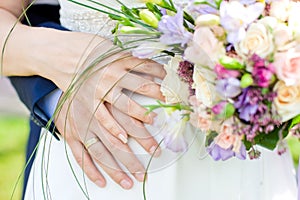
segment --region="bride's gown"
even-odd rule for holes
[[[191,145],[188,151],[183,155],[173,153],[165,149],[159,158],[153,160],[147,182],[146,187],[147,199],[152,200],[233,200],[296,200],[297,192],[295,172],[289,151],[281,156],[277,155],[276,151],[272,152],[267,150],[262,150],[260,159],[243,161],[234,158],[224,162],[214,162],[206,153],[204,147],[204,136],[200,133],[195,134],[193,128],[187,128],[187,132],[189,136]],[[142,184],[136,182],[132,190],[124,190],[107,176],[108,184],[104,189],[98,187],[84,176],[82,170],[75,161],[70,150],[65,148],[65,143],[54,139],[46,133],[41,136],[41,143],[39,147],[29,180],[25,197],[25,200],[41,199],[68,200],[98,199],[105,200],[143,200]],[[66,0],[61,0],[61,21],[63,25],[71,30],[87,32],[97,32],[101,30],[99,34],[105,37],[109,36],[112,25],[106,16],[76,6]],[[149,159],[146,152],[144,154],[140,147],[130,140],[129,142],[134,151],[141,152],[137,155],[146,165]],[[99,0],[108,5],[117,5],[111,0],[107,1]],[[145,103],[144,97],[136,96],[137,101]],[[129,4],[132,5],[134,0],[127,0]]]

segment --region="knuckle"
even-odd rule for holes
[[[101,148],[96,148],[96,145],[93,145],[89,150],[93,156],[98,162],[102,163],[106,155],[106,151],[105,151]]]
[[[150,92],[153,86],[151,85],[152,84],[147,83],[143,84],[140,86],[138,90],[143,93],[147,93]]]
[[[123,145],[119,140],[113,137],[109,140],[108,148],[109,150],[110,151],[115,154],[119,154],[119,152],[120,152]]]
[[[74,156],[76,161],[79,165],[80,166],[82,166],[83,162],[83,157],[75,154]]]
[[[143,168],[139,162],[133,159],[130,159],[133,161],[129,161],[127,164],[128,168],[129,169],[131,173],[139,173],[144,170],[143,169]]]

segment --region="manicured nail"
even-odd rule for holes
[[[120,183],[121,186],[125,189],[130,189],[132,185],[131,186],[131,182],[125,179],[123,179]]]
[[[105,187],[105,182],[98,180],[94,182],[96,183],[95,184],[100,187],[102,188]]]
[[[148,118],[147,120],[148,124],[153,124],[154,118],[158,115],[154,112],[149,113],[148,116],[147,114]]]
[[[145,173],[141,172],[137,172],[136,174],[135,172],[135,176],[138,181],[143,182],[144,181]]]
[[[126,138],[123,134],[119,134],[118,137],[125,145],[128,141],[127,136]]]
[[[160,147],[154,146],[152,146],[149,151],[149,153],[155,157],[157,157],[161,154],[161,150]]]

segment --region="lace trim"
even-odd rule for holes
[[[115,27],[115,22],[114,22],[105,14],[95,11],[84,10],[84,11],[80,10],[66,9],[61,9],[60,12],[60,20],[62,25],[70,30],[74,31],[90,33],[97,34],[103,37],[107,38],[112,35],[111,34],[111,30]]]

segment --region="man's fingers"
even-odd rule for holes
[[[139,181],[143,181],[144,179],[144,175],[145,171],[144,167],[141,163],[137,158],[128,145],[122,143],[117,139],[111,135],[107,133],[106,134],[104,129],[103,133],[105,134],[105,137],[101,136],[103,143],[106,147],[120,163],[122,163],[135,178]]]
[[[83,170],[89,179],[93,182],[100,187],[105,187],[106,183],[106,181],[102,174],[99,171],[92,160],[89,154],[84,147],[79,141],[71,141],[73,142],[69,142],[69,145],[75,158],[75,159],[79,165]]]
[[[100,140],[97,141],[97,142],[89,147],[88,146],[88,150],[90,154],[93,158],[96,163],[110,176],[113,180],[123,188],[126,189],[130,189],[133,185],[133,183],[129,176],[123,171],[109,152]]]
[[[130,73],[128,73],[122,78],[118,84],[119,87],[124,88],[131,91],[135,93],[138,93],[146,96],[152,98],[164,101],[164,97],[161,92],[160,89],[160,85],[154,82],[144,78],[138,75]]]

